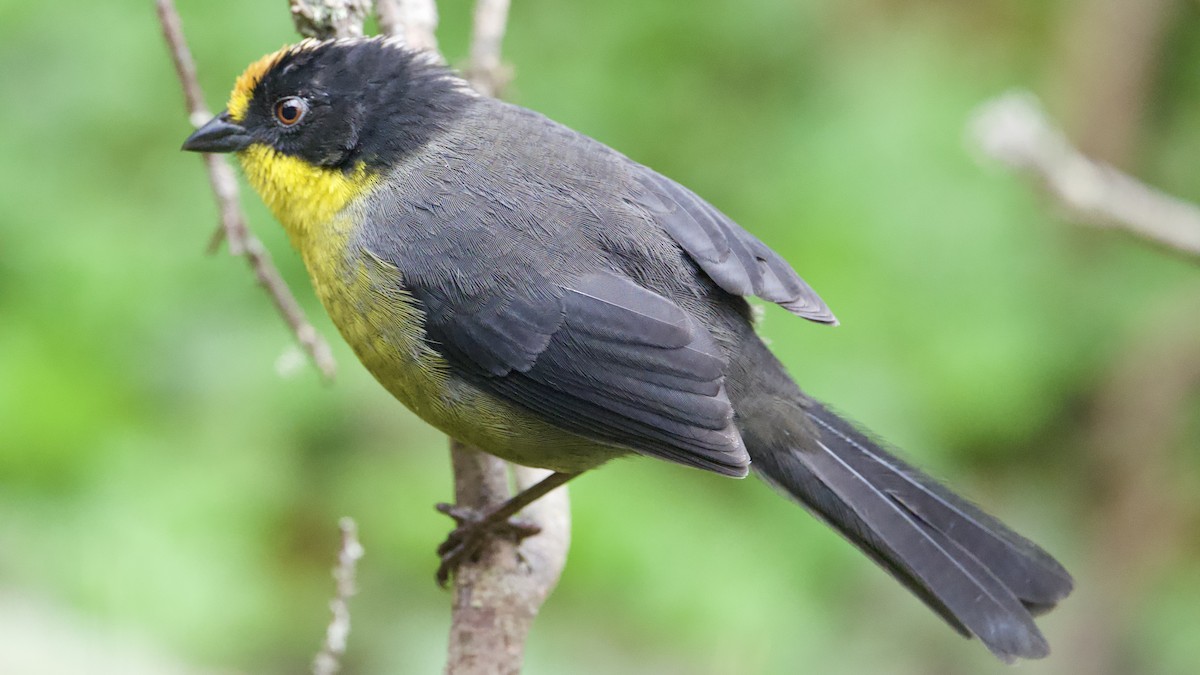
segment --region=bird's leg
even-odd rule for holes
[[[524,490],[489,512],[481,512],[475,509],[443,503],[436,504],[437,510],[453,518],[458,525],[436,551],[442,560],[437,572],[438,585],[445,587],[456,568],[478,552],[490,537],[504,537],[519,542],[525,538],[537,534],[541,528],[535,524],[521,521],[512,517],[530,504],[575,477],[580,473],[555,472],[534,485]]]

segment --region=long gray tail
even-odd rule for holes
[[[815,402],[803,407],[815,430],[765,434],[775,442],[747,442],[753,469],[770,483],[801,502],[900,581],[964,636],[976,636],[1002,661],[1045,657],[1050,648],[1032,619],[1066,597],[1072,589],[1072,578],[1051,556],[992,517],[888,453],[847,422]]]

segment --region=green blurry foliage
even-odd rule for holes
[[[340,376],[327,388],[308,367],[281,378],[275,368],[291,339],[241,260],[201,255],[217,217],[199,161],[177,150],[189,127],[149,1],[87,4],[0,3],[0,183],[5,193],[0,225],[0,600],[30,597],[102,635],[130,635],[196,672],[301,673],[324,629],[338,516],[356,517],[365,547],[347,667],[351,673],[439,673],[450,597],[433,586],[434,548],[450,526],[431,506],[451,495],[444,440],[388,397],[357,364],[312,297],[302,266],[255,196],[244,194],[251,222],[339,357]],[[963,142],[963,125],[975,105],[1007,88],[1048,82],[1071,2],[932,2],[797,0],[572,3],[516,0],[505,51],[517,74],[509,98],[590,134],[691,187],[783,253],[832,306],[844,325],[827,330],[768,307],[762,330],[805,388],[869,426],[1057,554],[1081,576],[1078,594],[1042,622],[1054,646],[1077,640],[1089,620],[1089,519],[1095,514],[1081,409],[1164,301],[1200,292],[1196,269],[1116,235],[1071,229],[1019,180],[977,164]],[[811,518],[754,481],[737,482],[648,461],[628,459],[573,484],[574,544],[568,569],[531,639],[528,672],[686,674],[1003,672],[980,645],[961,641],[900,588]],[[1197,10],[1190,4],[1171,31],[1135,171],[1184,196],[1200,200]],[[249,61],[294,39],[283,2],[179,2],[210,104],[217,109],[234,78]],[[1159,586],[1120,616],[1140,672],[1185,672],[1197,657],[1193,639],[1200,581],[1184,564],[1200,547],[1192,540]],[[468,2],[441,2],[443,47],[453,59],[465,54]],[[1022,668],[1027,673],[1074,672],[1054,657]]]

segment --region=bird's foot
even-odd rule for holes
[[[455,520],[457,526],[437,549],[441,562],[437,571],[436,578],[439,586],[446,587],[450,578],[461,564],[473,559],[490,539],[495,538],[507,539],[517,543],[528,537],[539,533],[542,529],[535,524],[516,518],[498,520],[491,518],[492,513],[482,513],[478,510],[439,502],[436,506],[438,511],[449,516]]]

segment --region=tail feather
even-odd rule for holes
[[[997,576],[1030,610],[1040,613],[1052,608],[1072,591],[1072,580],[1068,572],[1051,556],[1035,544],[1014,532],[998,520],[905,463],[882,450],[863,433],[819,404],[815,404],[809,415],[828,434],[830,445],[846,445],[845,459],[860,470],[870,472],[872,461],[881,467],[877,472],[879,487],[932,529],[953,534],[952,539],[973,555],[987,562]]]
[[[848,423],[818,404],[804,407],[818,434],[787,434],[802,447],[766,450],[748,442],[753,468],[769,482],[800,501],[897,578],[960,633],[977,636],[999,658],[1009,663],[1017,658],[1042,658],[1050,651],[1032,616],[1051,607],[1070,592],[1072,583],[1066,571],[1045,552],[982,511],[889,454]]]

